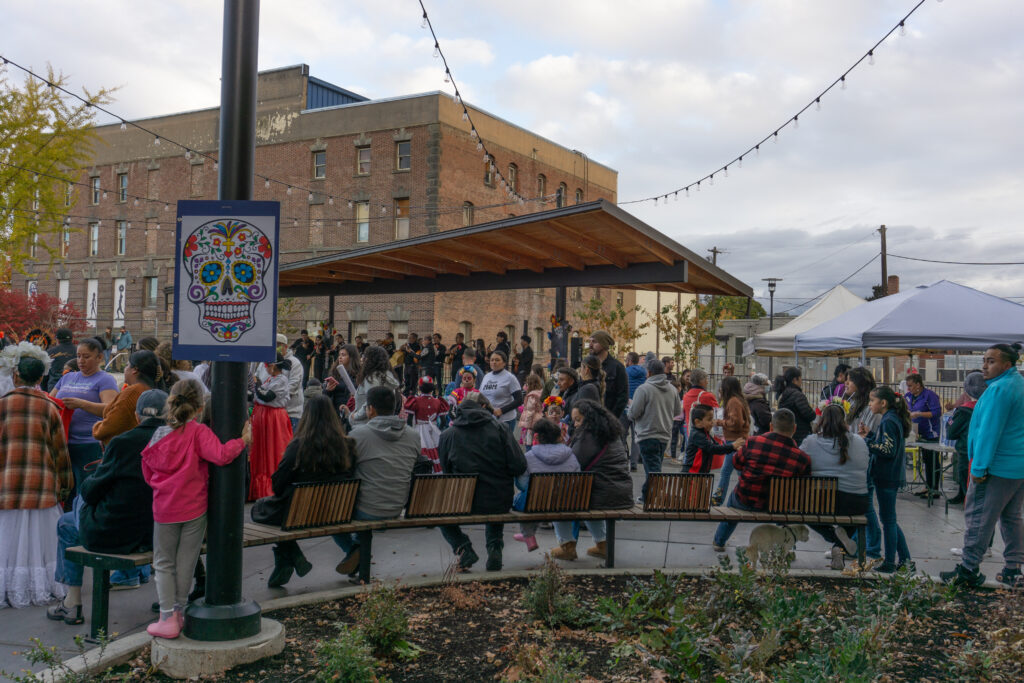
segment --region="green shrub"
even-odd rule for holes
[[[379,582],[367,595],[360,608],[355,623],[376,656],[385,657],[390,656],[397,651],[407,654],[410,647],[406,641],[409,631],[407,614],[395,588]]]
[[[370,646],[360,630],[342,625],[337,638],[320,644],[318,652],[316,680],[343,683],[385,683],[387,679],[377,675],[378,663],[374,658]]]
[[[514,673],[515,675],[503,677],[501,682],[517,681],[521,683],[572,683],[583,680],[583,667],[587,661],[586,655],[576,649],[556,649],[550,646],[542,648],[534,644],[528,644],[518,649],[518,655],[513,666],[506,670],[506,674]]]

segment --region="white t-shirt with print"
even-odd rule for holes
[[[498,373],[488,372],[482,380],[479,391],[495,408],[499,408],[512,402],[514,393],[521,390],[521,386],[516,377],[506,369]],[[517,416],[517,411],[513,409],[503,413],[499,419],[503,422],[514,420]]]

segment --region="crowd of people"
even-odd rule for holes
[[[413,334],[400,346],[334,338],[329,348],[303,332],[294,344],[279,334],[275,361],[251,365],[248,397],[252,412],[240,438],[222,444],[210,428],[210,366],[172,358],[170,343],[144,337],[128,359],[122,384],[102,369],[106,345],[102,338],[73,339],[62,329],[49,354],[26,342],[0,352],[0,376],[11,378],[0,406],[0,596],[13,607],[52,602],[46,616],[70,624],[82,623],[82,568],[64,557],[64,549],[80,543],[95,551],[125,553],[152,549],[160,618],[148,628],[155,637],[175,638],[182,630],[184,605],[202,594],[204,575],[199,555],[206,522],[208,467],[246,458],[252,520],[280,525],[296,483],[352,478],[361,480],[354,518],[366,521],[400,516],[414,473],[477,474],[472,513],[489,514],[523,508],[531,472],[592,472],[592,509],[626,509],[644,500],[650,475],[661,471],[667,457],[691,473],[719,472],[713,503],[745,510],[766,510],[769,477],[828,476],[839,479],[836,514],[866,515],[868,567],[883,573],[914,566],[896,511],[896,495],[906,482],[906,441],[915,429],[918,438],[933,438],[938,411],[919,376],[908,377],[905,396],[877,384],[867,369],[843,367],[816,410],[803,391],[800,369],[789,367],[773,382],[757,373],[742,381],[730,366],[716,388],[703,368],[675,370],[674,358],[626,353],[624,365],[613,354],[614,340],[606,331],[595,332],[577,369],[556,358],[549,367],[533,363],[529,337],[522,337],[515,353],[503,332],[490,349],[457,341],[448,349],[436,333],[422,345]],[[1018,582],[1024,554],[1024,382],[1016,368],[1021,347],[999,344],[986,351],[982,372],[970,373],[948,431],[961,455],[957,470],[967,525],[962,563],[943,578],[965,586],[985,581],[977,569],[999,522],[1007,546],[1000,581]],[[272,588],[313,567],[295,541],[275,545]],[[817,525],[813,529],[829,542],[832,567],[840,570],[856,549],[855,529]],[[465,571],[482,559],[457,523],[439,529]],[[557,544],[549,553],[560,561],[576,560],[580,525],[561,521],[553,525]],[[492,522],[485,527],[485,567],[492,572],[503,568],[504,525]],[[357,537],[344,533],[333,538],[343,553],[335,570],[354,578],[361,558]],[[607,555],[605,523],[587,521],[593,558]],[[114,588],[131,588],[149,580],[150,569],[113,575]],[[536,524],[524,523],[513,537],[531,551],[538,549]],[[736,524],[722,522],[713,536],[713,548],[723,552]],[[632,474],[642,464],[645,474],[636,500]]]

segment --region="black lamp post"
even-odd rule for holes
[[[762,279],[768,283],[768,287],[770,302],[769,321],[770,331],[774,329],[774,295],[776,288],[777,282],[782,281],[782,278],[764,278]],[[773,367],[773,357],[769,355],[769,380],[774,382]]]

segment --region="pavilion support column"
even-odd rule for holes
[[[336,299],[334,295],[329,296],[328,317],[328,328],[333,336],[333,334],[335,327],[335,311]]]
[[[553,330],[551,349],[551,354],[552,360],[559,358],[568,358],[568,335],[565,326],[567,315],[567,308],[566,304],[567,296],[567,288],[564,286],[559,286],[555,288],[555,315],[556,319],[562,326],[560,330]]]

